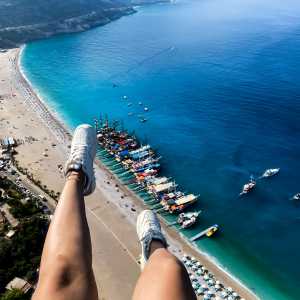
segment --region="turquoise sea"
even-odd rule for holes
[[[125,128],[135,131],[141,138],[150,143],[163,157],[163,171],[166,175],[174,177],[182,189],[202,196],[196,208],[203,208],[203,213],[196,228],[182,233],[189,236],[210,225],[217,223],[221,226],[221,232],[213,239],[197,241],[197,246],[206,251],[262,298],[274,300],[287,299],[300,299],[300,264],[300,204],[289,200],[292,195],[300,191],[300,50],[300,2],[295,0],[280,1],[276,0],[197,0],[154,5],[139,8],[136,14],[122,18],[105,26],[82,33],[60,36],[30,44],[25,48],[22,58],[22,65],[27,76],[44,99],[71,129],[81,122],[93,122],[93,118],[105,114],[110,118],[122,120]],[[256,190],[247,196],[239,199],[238,194],[251,175],[258,177],[266,168],[281,167],[281,173],[272,179],[259,181]],[[138,114],[149,119],[146,123],[139,122]],[[140,102],[149,108],[149,112],[144,112]],[[127,95],[129,100],[122,100],[123,95]]]

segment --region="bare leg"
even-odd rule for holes
[[[84,177],[83,173],[71,172],[68,177],[48,232],[45,243],[42,256],[38,286],[33,298],[35,300],[61,300],[85,300],[89,299],[94,300],[98,299],[97,290],[92,269],[92,255],[90,235],[85,213],[85,208],[83,195]]]
[[[165,249],[162,243],[158,241],[152,241],[151,246],[151,253],[148,261],[137,283],[132,300],[197,300],[191,284],[189,277],[185,268],[178,259]]]

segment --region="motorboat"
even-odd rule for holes
[[[262,178],[266,178],[271,177],[279,173],[280,169],[281,168],[276,168],[272,169],[268,169],[265,171],[261,177]]]
[[[201,212],[200,210],[199,212],[195,212],[183,213],[179,214],[177,221],[177,223],[181,225],[181,228],[185,229],[190,227],[196,223],[197,219]]]
[[[243,189],[241,193],[240,192],[240,196],[241,196],[248,193],[254,189],[256,185],[256,181],[254,179],[250,179],[250,181],[246,184],[243,186]]]
[[[206,233],[206,236],[209,237],[210,237],[215,234],[215,233],[219,228],[219,226],[217,225],[213,225],[213,227],[212,225]]]

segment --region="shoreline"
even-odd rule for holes
[[[250,289],[221,265],[216,258],[201,250],[191,243],[177,231],[166,227],[166,223],[163,221],[163,228],[172,242],[170,247],[174,248],[174,254],[185,252],[192,253],[197,258],[225,284],[231,286],[241,295],[246,299],[260,299]],[[20,80],[20,85],[25,85],[25,90],[28,94],[23,95],[24,101],[32,107],[40,119],[50,130],[57,140],[63,143],[70,143],[71,136],[65,124],[61,121],[58,113],[52,112],[40,95],[35,90],[23,71],[20,61],[24,49],[23,45],[21,49],[16,50],[15,57],[17,64],[14,64],[15,70]],[[113,176],[114,181],[118,184],[123,193],[129,194],[132,201],[136,206],[145,208],[147,206],[139,196],[122,184],[115,174],[112,173],[101,161],[97,160],[96,165],[110,177]],[[133,224],[134,220],[127,216],[128,221]],[[66,147],[64,147],[64,151],[67,151]]]
[[[25,49],[26,45],[22,45],[17,51],[16,56],[16,64],[15,69],[16,73],[20,80],[20,84],[23,84],[27,90],[29,94],[28,96],[33,96],[32,99],[25,97],[25,101],[34,108],[36,108],[36,113],[42,121],[53,133],[56,133],[57,139],[62,142],[66,142],[69,138],[70,141],[72,137],[66,126],[62,121],[60,116],[58,116],[56,112],[51,111],[51,110],[43,99],[43,97],[35,90],[27,77],[24,72],[21,63],[21,59],[23,52]],[[48,122],[45,121],[45,117],[48,118]],[[52,122],[52,125],[49,124]]]

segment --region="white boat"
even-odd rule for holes
[[[135,162],[132,164],[132,168],[136,169],[141,168],[148,165],[157,163],[158,162],[160,158],[157,158],[149,157],[145,159],[144,160]]]
[[[151,185],[157,185],[165,183],[170,179],[166,177],[154,177],[152,178],[148,178],[150,179],[146,181]]]
[[[250,182],[244,185],[243,188],[242,192],[240,193],[240,197],[241,196],[248,193],[255,188],[256,184],[256,181],[252,179],[251,178]]]
[[[138,149],[132,151],[131,150],[129,154],[132,155],[134,155],[145,151],[150,149],[150,145],[146,145],[144,146],[143,146]]]
[[[181,197],[175,200],[173,204],[169,204],[165,205],[165,210],[167,210],[171,213],[177,213],[181,212],[189,206],[195,203],[197,200],[199,196],[197,196],[193,194],[189,194]]]
[[[261,177],[262,178],[266,178],[271,177],[279,173],[280,169],[281,168],[276,168],[272,169],[268,169],[265,171]]]
[[[296,194],[292,197],[292,200],[300,200],[300,193],[298,193]]]
[[[173,182],[167,182],[165,183],[156,185],[148,186],[149,192],[156,194],[164,192],[169,191],[176,188],[177,186],[178,185]]]
[[[143,123],[144,123],[148,120],[145,118],[140,118],[140,122]]]
[[[178,200],[175,200],[176,205],[183,205],[189,203],[194,203],[197,199],[199,197],[193,194],[189,194],[187,195],[182,197],[177,199]]]
[[[195,212],[183,213],[179,214],[177,221],[181,226],[181,228],[185,229],[190,227],[196,223],[197,219],[201,212],[200,210],[199,212]]]

